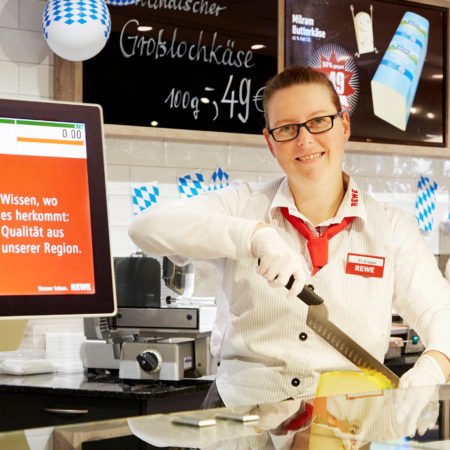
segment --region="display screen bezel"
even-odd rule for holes
[[[94,293],[37,295],[0,295],[0,318],[27,318],[73,316],[110,316],[116,314],[116,302],[114,288],[112,262],[109,235],[105,167],[103,147],[103,124],[102,111],[100,105],[67,102],[0,99],[0,117],[5,118],[80,123],[85,125],[86,137],[87,171],[89,190],[89,200],[93,258],[95,286]]]

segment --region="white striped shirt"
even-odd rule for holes
[[[143,250],[152,254],[173,256],[180,255],[186,259],[215,259],[223,268],[223,279],[218,299],[217,318],[211,341],[212,352],[220,357],[221,363],[216,377],[219,393],[227,405],[275,402],[290,397],[313,397],[320,372],[332,370],[354,369],[351,363],[309,329],[306,324],[307,307],[299,300],[287,301],[286,289],[272,289],[256,271],[256,262],[251,254],[250,241],[256,224],[263,221],[275,228],[291,247],[302,253],[310,266],[310,259],[304,238],[281,216],[280,207],[287,206],[292,214],[309,221],[297,211],[285,177],[257,188],[245,182],[236,183],[224,190],[152,209],[138,217],[130,228],[130,235]],[[398,209],[376,201],[360,191],[352,179],[346,176],[348,188],[335,218],[318,225],[324,227],[341,221],[343,217],[352,216],[357,217],[348,228],[332,238],[329,243],[329,264],[307,280],[325,300],[331,321],[341,328],[381,362],[387,349],[390,333],[392,306],[418,332],[427,350],[436,350],[450,356],[450,287],[438,269],[435,259],[419,232],[415,218]],[[384,277],[376,278],[346,273],[346,261],[349,253],[385,258]],[[306,334],[306,339],[298,339],[301,333]]]

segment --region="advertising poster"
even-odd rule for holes
[[[0,118],[0,175],[1,179],[0,200],[0,295],[44,295],[93,294],[95,289],[94,266],[92,244],[87,166],[85,125],[81,124],[5,118]]]
[[[368,142],[379,142],[433,146],[445,146],[446,63],[447,21],[447,9],[416,3],[379,0],[285,0],[285,66],[300,64],[314,67],[326,73],[334,85],[340,97],[342,106],[351,115],[352,131],[352,140]]]

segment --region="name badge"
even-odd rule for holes
[[[360,275],[370,277],[382,278],[384,273],[385,259],[384,257],[365,255],[359,254],[349,253],[347,257],[346,267],[345,271],[347,274]]]

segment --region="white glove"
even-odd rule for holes
[[[437,361],[431,356],[424,354],[417,361],[412,368],[405,373],[400,379],[399,388],[397,392],[396,405],[396,423],[403,429],[407,435],[411,436],[418,432],[421,436],[429,429],[433,428],[437,421],[439,413],[439,389],[437,385],[446,383],[445,376]]]
[[[416,362],[413,367],[404,374],[400,379],[399,387],[403,388],[441,384],[445,384],[446,380],[445,376],[439,364],[436,359],[424,353]]]
[[[268,226],[257,229],[252,236],[251,245],[252,255],[260,261],[256,271],[265,278],[271,287],[285,287],[292,275],[295,281],[289,290],[289,297],[296,297],[302,290],[306,282],[307,276],[309,272],[305,261],[302,255],[294,252],[274,229]]]

